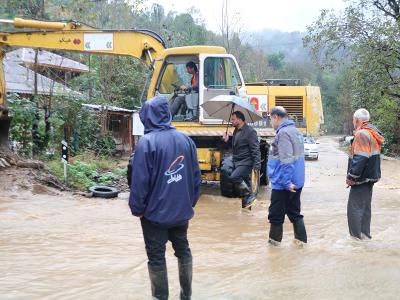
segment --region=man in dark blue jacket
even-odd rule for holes
[[[296,240],[304,243],[308,242],[303,217],[300,212],[301,208],[300,196],[305,180],[305,172],[304,151],[303,136],[296,128],[293,121],[288,119],[288,115],[285,109],[281,106],[277,106],[271,110],[270,115],[272,125],[276,131],[276,135],[271,145],[267,166],[267,174],[270,180],[272,188],[268,219],[270,223],[269,242],[274,245],[278,245],[282,239],[285,214],[287,214],[294,227],[294,235]]]
[[[157,299],[168,299],[168,282],[165,256],[166,244],[170,240],[178,259],[179,277],[181,288],[181,299],[191,299],[192,263],[192,257],[187,238],[188,223],[194,214],[194,207],[199,197],[201,174],[198,164],[196,146],[191,139],[171,126],[171,115],[168,103],[165,97],[155,97],[144,104],[140,112],[140,118],[145,128],[145,134],[139,141],[136,147],[132,168],[131,191],[129,199],[129,204],[131,211],[134,216],[140,217],[148,260],[148,267],[153,297]]]

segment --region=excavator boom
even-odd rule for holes
[[[154,59],[165,49],[165,44],[161,37],[152,31],[146,30],[104,30],[98,29],[73,21],[65,23],[59,22],[51,22],[31,20],[26,20],[17,18],[12,21],[15,27],[21,28],[21,27],[38,29],[40,30],[34,30],[14,32],[0,32],[0,46],[13,46],[60,50],[73,51],[91,53],[131,56],[145,61],[150,65]],[[0,19],[0,23],[6,21]]]

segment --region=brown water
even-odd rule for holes
[[[320,146],[320,161],[307,163],[307,180],[302,199],[303,210],[310,243],[301,249],[293,243],[293,231],[289,222],[285,223],[283,244],[278,248],[267,245],[267,206],[269,202],[269,191],[264,190],[256,207],[250,212],[240,210],[240,199],[228,199],[218,196],[218,186],[205,186],[190,228],[189,237],[194,258],[194,299],[400,299],[400,161],[383,161],[383,179],[374,187],[372,230],[373,240],[358,242],[350,238],[347,231],[346,206],[348,191],[343,183],[347,157],[336,148],[337,143],[331,138],[322,138]],[[0,188],[4,191],[0,197],[0,299],[150,299],[150,286],[147,273],[147,263],[139,220],[130,215],[126,194],[115,200],[89,199],[32,185],[21,177],[19,171],[9,169],[0,174]],[[179,291],[176,259],[169,245],[167,257],[169,272],[171,299],[177,299]]]

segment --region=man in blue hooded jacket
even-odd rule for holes
[[[272,125],[276,131],[276,135],[271,145],[267,166],[267,173],[272,186],[271,199],[268,218],[270,223],[269,242],[274,245],[279,245],[282,239],[285,214],[287,214],[294,227],[294,236],[296,240],[307,243],[307,236],[303,218],[300,212],[301,207],[300,198],[305,179],[305,170],[303,136],[296,128],[293,121],[288,119],[288,115],[285,109],[281,106],[277,106],[271,110],[270,115]]]
[[[172,243],[178,262],[181,291],[180,295],[181,299],[191,299],[192,265],[192,257],[187,237],[188,224],[194,213],[193,209],[199,197],[201,174],[198,164],[196,146],[191,139],[171,126],[171,115],[169,106],[165,97],[158,96],[146,102],[140,111],[140,117],[145,129],[145,134],[139,141],[136,147],[132,168],[131,190],[129,200],[129,204],[132,214],[140,218],[148,259],[148,267],[151,284],[152,296],[157,299],[168,299],[168,284],[167,269],[165,257],[166,245],[169,239]]]

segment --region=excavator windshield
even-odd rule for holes
[[[166,58],[161,70],[161,74],[157,83],[156,90],[157,94],[166,96],[170,103],[171,111],[174,121],[192,121],[198,118],[199,104],[198,86],[199,86],[198,78],[199,61],[198,56],[190,55],[176,55],[174,56],[169,56]],[[194,63],[196,67],[192,69],[198,71],[192,74],[188,72],[187,63]]]
[[[164,71],[162,75],[158,89],[159,94],[173,94],[175,89],[182,85],[190,85],[191,75],[187,73],[186,68],[186,63],[180,63],[176,64],[172,63],[167,63],[165,66]]]
[[[198,62],[199,60],[197,56],[189,55],[181,55],[177,56],[171,56],[167,57],[161,71],[161,76],[157,83],[156,89],[159,94],[167,95],[173,93],[182,85],[189,86],[191,85],[191,81],[192,75],[187,72],[186,65],[189,62],[194,62],[198,69]]]

